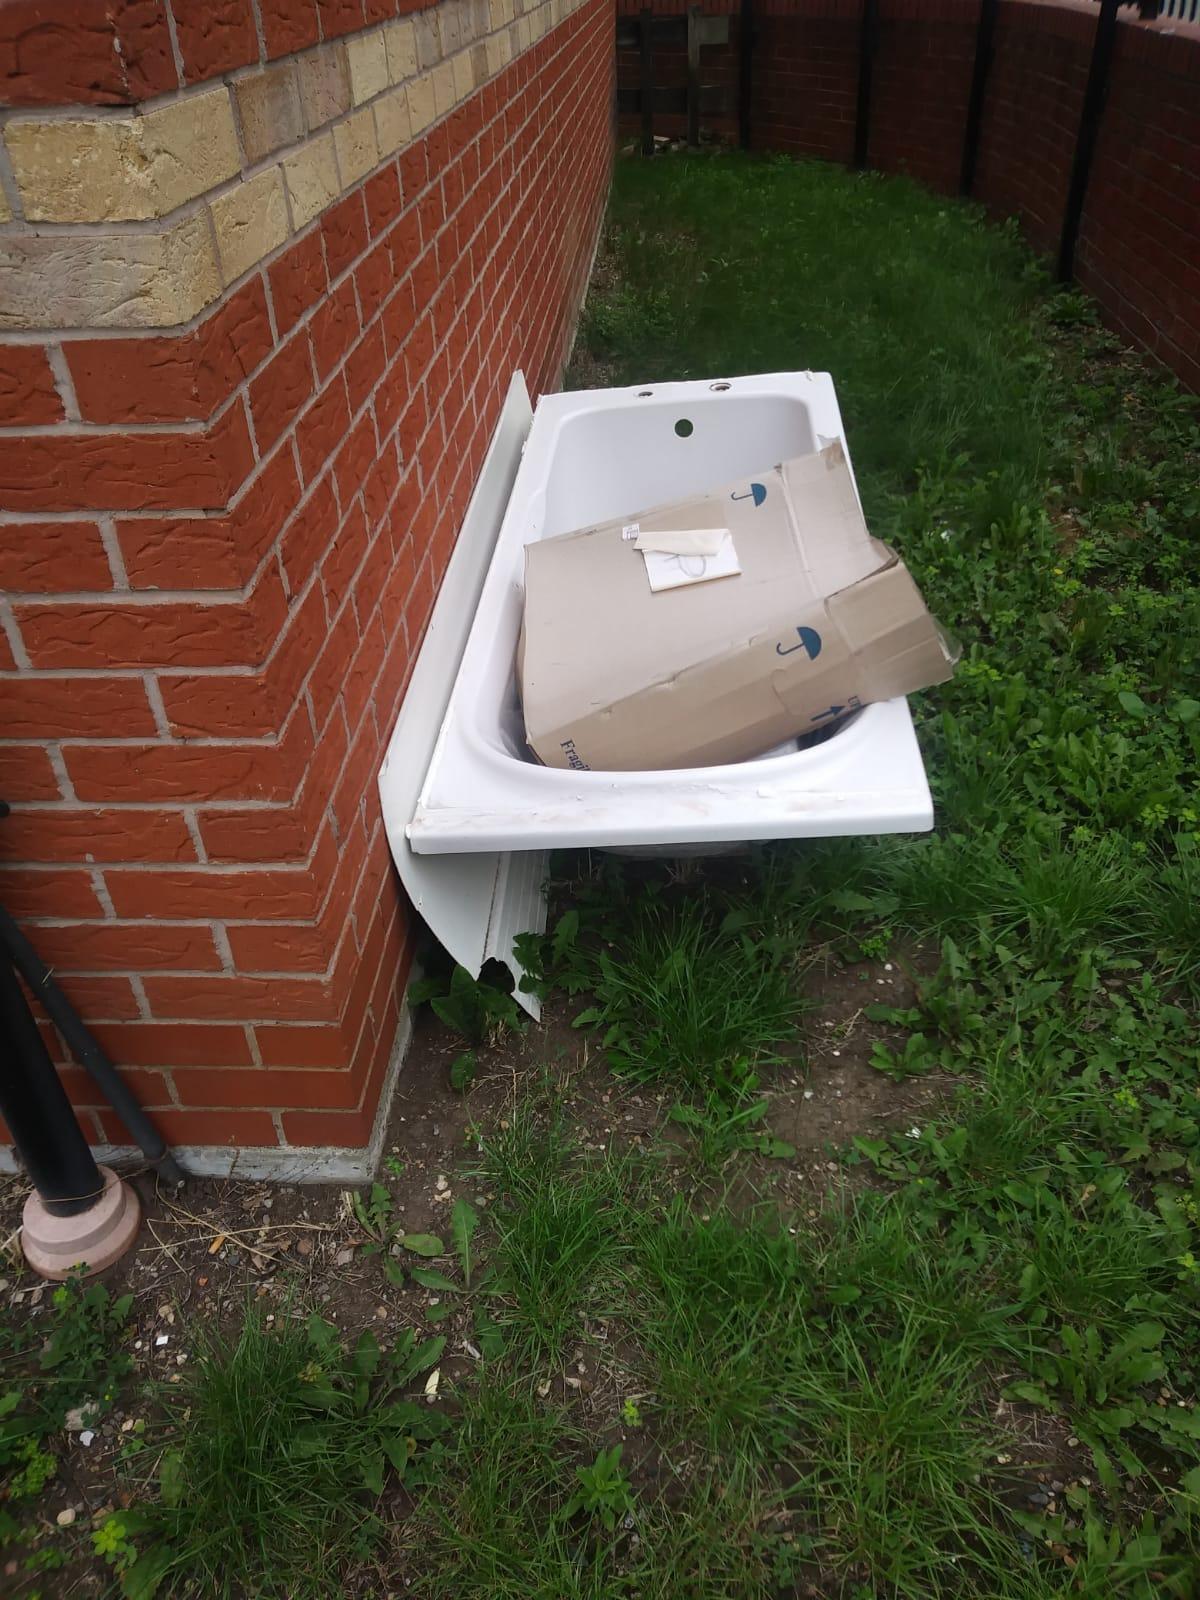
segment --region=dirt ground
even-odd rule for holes
[[[437,1292],[387,1281],[381,1257],[355,1215],[350,1192],[340,1186],[192,1179],[177,1195],[157,1190],[152,1172],[129,1172],[145,1207],[142,1233],[133,1251],[103,1277],[114,1294],[134,1294],[129,1330],[134,1371],[124,1391],[128,1399],[88,1434],[72,1433],[62,1443],[60,1473],[38,1502],[37,1515],[49,1525],[71,1511],[81,1532],[130,1493],[131,1469],[116,1469],[150,1403],[140,1400],[146,1379],[177,1380],[207,1329],[240,1327],[248,1301],[260,1301],[267,1317],[294,1300],[317,1309],[351,1337],[370,1324],[382,1339],[406,1326],[447,1335],[440,1380],[445,1391],[481,1357],[468,1311],[439,1318]],[[462,1050],[462,1039],[423,1010],[399,1079],[377,1179],[388,1189],[398,1227],[447,1239],[452,1201],[463,1193],[480,1213],[485,1245],[486,1210],[495,1197],[470,1176],[477,1128],[495,1128],[531,1097],[553,1100],[568,1135],[590,1148],[657,1144],[674,1094],[614,1078],[593,1036],[570,1025],[582,1003],[558,997],[539,1024],[480,1051],[478,1075],[466,1094],[451,1089],[449,1065]],[[794,1157],[772,1160],[739,1150],[724,1173],[696,1170],[684,1129],[667,1132],[680,1157],[669,1169],[681,1188],[700,1194],[708,1184],[748,1204],[769,1200],[798,1218],[814,1217],[827,1190],[868,1179],[840,1164],[835,1153],[854,1137],[919,1123],[949,1090],[949,1080],[927,1078],[896,1085],[867,1065],[873,1043],[890,1032],[864,1015],[871,1003],[909,1004],[913,985],[897,963],[830,964],[809,976],[808,988],[821,1004],[803,1017],[797,1039],[782,1064],[763,1073],[770,1132],[796,1148]],[[0,1319],[49,1321],[51,1288],[22,1267],[15,1241],[27,1185],[19,1178],[0,1179]],[[607,1360],[594,1350],[578,1350],[548,1382],[564,1396],[612,1413]],[[55,1594],[100,1593],[109,1580],[80,1540],[81,1561],[56,1576]]]

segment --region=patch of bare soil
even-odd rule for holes
[[[156,1190],[152,1173],[131,1173],[146,1217],[137,1247],[104,1276],[114,1293],[133,1292],[138,1335],[166,1326],[168,1344],[143,1343],[146,1369],[157,1371],[186,1353],[188,1329],[197,1321],[239,1320],[247,1299],[288,1292],[316,1304],[348,1331],[424,1318],[427,1292],[388,1285],[343,1186],[192,1178],[178,1196]],[[462,1039],[427,1013],[419,1017],[391,1111],[380,1173],[399,1229],[447,1237],[452,1201],[462,1192],[485,1213],[491,1197],[464,1175],[474,1152],[472,1126],[493,1127],[527,1097],[551,1094],[567,1129],[587,1148],[651,1144],[662,1135],[664,1116],[677,1098],[664,1087],[631,1084],[612,1075],[592,1035],[570,1027],[580,1003],[554,1001],[540,1024],[480,1051],[477,1077],[465,1095],[450,1088],[448,1067],[462,1049]],[[897,1031],[865,1017],[866,1007],[882,998],[901,1007],[913,999],[911,980],[896,965],[861,963],[828,968],[809,979],[812,998],[819,999],[787,1064],[763,1075],[771,1130],[797,1149],[794,1159],[762,1161],[743,1152],[755,1178],[773,1177],[782,1202],[791,1194],[807,1203],[833,1170],[832,1152],[853,1139],[920,1122],[948,1091],[942,1078],[895,1084],[868,1066],[874,1042]],[[0,1276],[0,1311],[6,1317],[44,1317],[50,1289],[12,1263]],[[0,1188],[0,1237],[15,1236],[27,1186],[19,1179],[4,1179]]]
[[[697,1173],[690,1159],[691,1134],[666,1122],[676,1097],[667,1087],[632,1084],[613,1076],[593,1036],[570,1026],[581,1003],[555,999],[541,1023],[480,1051],[477,1077],[465,1095],[450,1088],[449,1067],[463,1040],[427,1013],[419,1017],[392,1107],[378,1180],[388,1189],[395,1228],[449,1239],[450,1209],[461,1193],[485,1216],[495,1197],[469,1175],[475,1148],[472,1127],[494,1128],[531,1098],[555,1104],[566,1132],[586,1148],[674,1146],[668,1172],[686,1192],[714,1191],[813,1215],[823,1193],[848,1181],[834,1154],[854,1137],[920,1122],[948,1087],[930,1079],[895,1085],[868,1066],[873,1042],[890,1031],[865,1017],[866,1006],[882,998],[901,1007],[912,1001],[912,985],[897,966],[862,963],[827,967],[809,976],[810,997],[817,1001],[781,1066],[763,1074],[771,1131],[797,1152],[781,1161],[735,1150],[722,1173]],[[130,1500],[139,1459],[120,1465],[153,1410],[147,1382],[178,1382],[206,1330],[235,1331],[255,1301],[267,1316],[286,1316],[290,1307],[315,1308],[352,1338],[369,1325],[386,1344],[404,1328],[448,1337],[440,1375],[445,1393],[480,1357],[471,1310],[465,1305],[442,1317],[438,1294],[409,1281],[389,1283],[376,1243],[355,1214],[349,1191],[338,1185],[192,1179],[178,1195],[157,1190],[152,1172],[129,1173],[143,1203],[145,1224],[135,1249],[103,1277],[113,1293],[134,1295],[126,1342],[134,1367],[119,1404],[88,1438],[76,1430],[54,1441],[58,1473],[29,1514],[77,1551],[70,1567],[28,1582],[0,1556],[0,1575],[8,1592],[72,1595],[104,1592],[110,1579],[89,1553],[90,1530],[107,1510]],[[0,1181],[0,1237],[10,1241],[0,1272],[0,1323],[27,1322],[50,1333],[52,1289],[23,1268],[14,1243],[27,1185],[11,1177]],[[625,1363],[604,1343],[620,1331],[602,1328],[550,1378],[554,1394],[593,1416],[617,1414],[616,1374]],[[54,1528],[60,1513],[75,1517],[63,1535]]]

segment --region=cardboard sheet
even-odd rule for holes
[[[954,654],[899,557],[868,533],[841,444],[834,443],[713,493],[526,546],[524,621],[518,667],[528,742],[546,765],[599,770],[658,770],[735,762],[835,721],[867,702],[898,696],[949,678]],[[736,571],[686,578],[687,568],[721,561],[721,556],[644,555],[684,533],[691,544],[707,531],[732,553]],[[651,558],[677,564],[684,581],[656,589],[647,577]]]

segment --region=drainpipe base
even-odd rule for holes
[[[24,1208],[21,1241],[25,1259],[33,1271],[56,1282],[66,1279],[74,1267],[81,1267],[86,1275],[92,1275],[116,1262],[134,1242],[140,1223],[140,1206],[134,1190],[107,1167],[98,1168],[106,1184],[97,1202],[86,1211],[69,1217],[51,1214],[35,1191],[29,1195]]]

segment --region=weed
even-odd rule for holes
[[[41,1447],[35,1434],[29,1433],[24,1436],[12,1438],[6,1442],[7,1469],[5,1488],[7,1496],[14,1501],[37,1499],[47,1483],[57,1474],[57,1462],[55,1456]],[[14,1400],[14,1396],[5,1396],[5,1401]]]
[[[463,1052],[456,1056],[449,1069],[449,1080],[451,1088],[459,1093],[465,1093],[476,1077],[478,1064],[476,1052],[472,1050]]]
[[[7,1496],[13,1500],[35,1500],[57,1472],[57,1456],[48,1446],[73,1410],[79,1410],[81,1422],[94,1424],[112,1408],[122,1380],[133,1364],[123,1342],[133,1296],[112,1297],[105,1285],[74,1276],[54,1289],[50,1298],[51,1324],[47,1337],[36,1352],[30,1329],[13,1329],[0,1368],[0,1467]]]
[[[634,1504],[634,1495],[629,1479],[619,1465],[623,1447],[619,1444],[599,1452],[591,1466],[576,1467],[577,1487],[560,1514],[566,1520],[581,1514],[597,1520],[611,1533],[621,1520],[631,1515]]]
[[[390,1243],[397,1233],[398,1227],[393,1214],[393,1202],[391,1194],[384,1185],[375,1182],[367,1194],[352,1194],[351,1203],[356,1219],[370,1239],[370,1248],[376,1250]]]
[[[795,1147],[759,1126],[769,1112],[769,1103],[764,1099],[752,1100],[733,1109],[719,1093],[709,1092],[703,1104],[677,1104],[670,1109],[670,1119],[692,1132],[696,1160],[702,1168],[719,1169],[737,1152],[751,1151],[763,1157],[783,1160],[795,1156]]]
[[[903,1045],[898,1051],[882,1039],[873,1042],[869,1065],[897,1082],[914,1077],[923,1076],[938,1069],[941,1064],[941,1059],[936,1047],[923,1032],[912,1032],[906,1036]],[[872,1007],[867,1009],[872,1016],[889,1021],[894,1014],[884,1007]]]
[[[604,1551],[582,1552],[560,1513],[570,1491],[563,1453],[576,1438],[568,1420],[538,1406],[527,1392],[485,1380],[465,1393],[456,1438],[448,1452],[437,1488],[424,1494],[405,1537],[417,1561],[416,1592],[430,1600],[527,1600],[534,1595],[555,1596],[557,1600],[617,1600],[624,1589],[606,1580]]]
[[[802,1007],[786,972],[767,944],[748,933],[724,928],[705,903],[692,898],[681,904],[651,897],[630,918],[618,949],[597,951],[593,984],[594,1004],[576,1016],[575,1025],[602,1028],[605,1051],[616,1071],[638,1080],[668,1078],[695,1093],[713,1092],[735,1101],[753,1090],[755,1066],[773,1057],[773,1049],[792,1027]]]
[[[54,1326],[40,1356],[40,1366],[46,1377],[50,1404],[56,1414],[69,1408],[92,1389],[98,1391],[92,1397],[97,1413],[112,1401],[118,1381],[131,1367],[130,1357],[119,1348],[133,1301],[129,1293],[114,1299],[104,1284],[72,1278],[52,1291]]]
[[[351,1202],[355,1217],[369,1240],[362,1248],[362,1255],[382,1254],[385,1277],[391,1284],[398,1285],[404,1281],[404,1269],[397,1257],[400,1252],[408,1252],[421,1257],[441,1256],[445,1251],[441,1239],[434,1235],[405,1232],[395,1216],[393,1198],[385,1186],[375,1182],[366,1195],[352,1194]]]
[[[478,1215],[475,1209],[465,1198],[459,1197],[454,1204],[451,1215],[451,1234],[462,1272],[465,1286],[470,1289],[475,1258],[472,1251],[472,1242],[478,1227]]]
[[[627,1158],[612,1153],[602,1162],[583,1162],[553,1121],[541,1127],[527,1109],[514,1117],[510,1127],[484,1138],[479,1176],[499,1196],[490,1214],[494,1236],[495,1286],[506,1302],[501,1315],[513,1338],[531,1362],[556,1357],[568,1337],[582,1329],[585,1317],[603,1312],[620,1299],[629,1245],[624,1233],[641,1185],[639,1175]]]
[[[437,977],[418,980],[409,986],[408,1001],[414,1007],[427,1002],[441,1021],[475,1045],[493,1041],[507,1031],[519,1031],[524,1025],[521,1012],[511,994],[482,978],[476,979],[462,966],[454,966],[447,980]]]
[[[384,1531],[376,1506],[388,1476],[415,1487],[428,1479],[447,1418],[427,1405],[403,1398],[416,1378],[437,1362],[445,1341],[437,1338],[419,1346],[408,1331],[385,1353],[369,1330],[347,1351],[337,1331],[315,1315],[305,1324],[288,1317],[271,1330],[253,1305],[235,1342],[209,1332],[180,1383],[162,1395],[167,1420],[157,1472],[157,1496],[119,1513],[97,1535],[127,1594],[146,1600],[165,1582],[179,1595],[317,1595],[330,1591],[348,1560],[368,1557]]]

